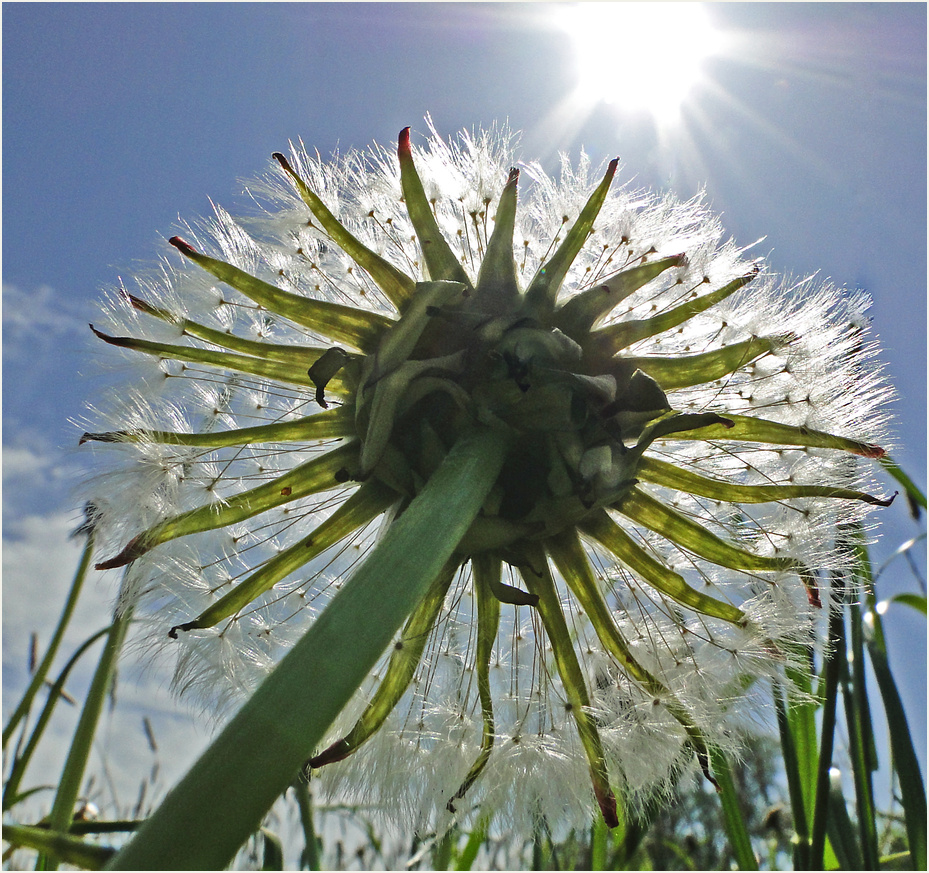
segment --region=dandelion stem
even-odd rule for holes
[[[510,443],[506,433],[485,428],[463,435],[408,509],[392,524],[379,544],[312,627],[262,685],[129,844],[111,862],[110,869],[220,869],[229,863],[243,841],[257,828],[264,813],[291,782],[305,760],[311,756],[336,715],[343,708],[454,551],[497,478]],[[234,784],[241,790],[230,790],[229,773],[236,773]]]

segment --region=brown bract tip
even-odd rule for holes
[[[128,433],[127,431],[116,431],[112,432],[105,432],[99,433],[85,432],[81,437],[79,441],[79,446],[87,442],[92,441],[114,443],[123,442]]]
[[[147,551],[141,534],[132,539],[126,547],[117,555],[110,559],[96,564],[94,569],[101,570],[112,569],[127,565]]]
[[[125,295],[129,303],[136,309],[147,314],[151,314],[155,312],[155,307],[138,297],[124,290],[121,292]]]
[[[342,760],[350,754],[351,748],[345,739],[340,739],[334,743],[320,754],[312,758],[307,761],[307,766],[313,769],[317,769],[327,764],[333,763]]]
[[[882,458],[886,455],[886,451],[881,446],[870,444],[862,444],[862,450],[860,454],[865,457],[876,459]]]
[[[883,507],[888,507],[893,504],[899,492],[895,491],[890,497],[884,498],[873,498],[874,504]]]
[[[410,132],[411,128],[406,126],[399,134],[398,153],[401,155],[407,155],[411,154]]]
[[[721,792],[721,787],[718,781],[712,776],[710,769],[710,762],[709,757],[705,749],[698,749],[696,752],[698,763],[704,776],[714,787],[717,792]]]
[[[184,623],[173,627],[169,630],[168,635],[171,639],[178,639],[178,631],[183,631],[185,632],[199,628],[201,626],[195,621]]]
[[[188,243],[179,236],[174,236],[169,239],[169,244],[170,244],[186,255],[196,254],[196,250]]]
[[[285,171],[292,172],[292,169],[287,159],[282,153],[278,152],[274,152],[272,156],[281,166]]]
[[[595,792],[598,804],[604,821],[609,828],[613,828],[618,827],[619,823],[616,800],[612,790],[608,789],[604,790],[595,785]]]

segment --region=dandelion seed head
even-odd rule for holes
[[[309,766],[325,791],[371,803],[425,832],[489,810],[510,824],[585,827],[597,807],[609,822],[617,793],[631,815],[692,772],[706,771],[710,747],[735,755],[747,736],[766,725],[764,694],[819,645],[822,608],[831,602],[830,575],[841,572],[843,530],[865,524],[881,493],[869,462],[887,441],[887,387],[867,328],[867,296],[812,279],[780,279],[729,238],[700,196],[686,202],[633,190],[588,158],[563,156],[556,176],[518,157],[518,138],[502,125],[444,140],[427,118],[428,135],[323,159],[296,142],[248,192],[259,210],[239,219],[217,204],[211,217],[184,227],[159,265],[110,291],[96,331],[133,370],[133,387],[100,404],[86,439],[113,460],[93,486],[105,567],[129,566],[122,596],[147,628],[137,643],[171,674],[174,689],[218,718],[248,695],[309,628],[377,539],[422,488],[465,426],[507,428],[516,444],[485,504],[446,568],[336,722]]]

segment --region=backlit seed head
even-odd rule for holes
[[[416,149],[406,128],[395,152],[379,148],[325,162],[298,148],[274,155],[274,171],[251,190],[266,211],[238,221],[225,212],[169,240],[174,250],[155,273],[116,291],[96,336],[148,363],[136,389],[115,400],[106,427],[83,437],[123,453],[123,466],[101,478],[93,496],[109,568],[129,565],[127,595],[148,620],[155,650],[174,659],[176,687],[218,709],[250,692],[317,616],[380,530],[406,509],[461,435],[478,426],[506,430],[513,446],[481,511],[381,662],[307,766],[333,791],[349,791],[429,829],[480,806],[524,823],[535,816],[582,827],[596,807],[610,826],[617,822],[617,794],[634,804],[667,789],[690,766],[711,780],[709,749],[737,747],[767,683],[805,665],[801,647],[815,644],[818,609],[831,595],[827,572],[841,568],[841,532],[879,503],[864,458],[880,458],[886,387],[872,361],[862,295],[808,282],[782,286],[734,246],[702,205],[635,193],[615,185],[616,160],[595,178],[586,156],[553,179],[536,164],[517,164],[505,129],[468,134],[449,144],[434,133]]]

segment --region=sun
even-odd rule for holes
[[[578,79],[576,97],[583,102],[607,102],[624,109],[648,111],[661,123],[673,122],[679,115],[682,103],[701,77],[703,60],[720,51],[721,35],[714,28],[702,3],[626,2],[583,2],[559,7],[555,21],[571,38],[575,51]]]

